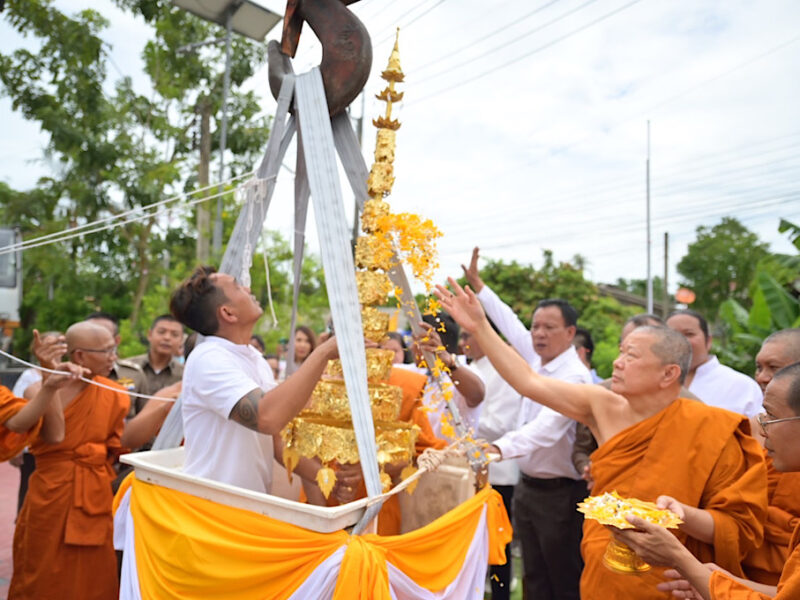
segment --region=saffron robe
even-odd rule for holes
[[[122,387],[108,379],[96,375],[93,380],[120,389],[119,393],[88,384],[64,409],[65,437],[60,444],[45,444],[37,439],[31,447],[37,467],[29,481],[29,489],[17,521],[13,545],[13,574],[8,600],[110,600],[118,597],[117,563],[112,541],[113,520],[111,483],[115,475],[112,465],[121,450],[120,438],[123,428],[123,420],[129,409],[129,397]]]
[[[767,508],[766,469],[760,444],[749,435],[749,423],[743,416],[694,401],[680,398],[655,415],[622,431],[607,441],[592,454],[593,495],[615,490],[622,496],[654,501],[661,495],[669,495],[688,505],[708,510],[715,521],[714,545],[706,544],[677,531],[676,536],[701,562],[714,562],[735,574],[741,574],[740,562],[747,551],[761,543]],[[585,520],[582,549],[585,566],[581,579],[581,600],[617,599],[664,599],[664,594],[656,589],[656,584],[663,580],[662,569],[653,568],[645,574],[634,576],[614,573],[602,564],[603,555],[611,536],[606,528],[593,520]]]
[[[6,387],[0,385],[0,462],[6,461],[16,456],[38,436],[42,422],[41,417],[31,429],[23,433],[14,432],[4,427],[4,423],[19,412],[28,401],[17,397]]]
[[[754,591],[726,576],[718,571],[712,573],[710,581],[711,599],[716,600],[795,600],[800,598],[800,525],[794,531],[789,545],[790,555],[782,571],[777,587],[777,594],[772,597]]]
[[[779,472],[774,467],[771,459],[764,450],[768,472],[768,510],[764,533],[764,541],[760,546],[749,552],[743,561],[742,565],[748,579],[770,585],[777,585],[789,554],[789,544],[793,533],[800,523],[800,472]]]

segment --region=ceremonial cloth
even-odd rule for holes
[[[88,385],[71,400],[64,409],[65,437],[60,444],[46,444],[37,439],[30,447],[36,459],[36,469],[30,479],[28,492],[17,521],[13,546],[13,573],[8,600],[103,600],[117,598],[117,567],[112,541],[112,501],[111,482],[115,475],[111,465],[121,450],[120,440],[124,418],[129,408],[129,397],[122,387],[108,379],[96,376],[94,381],[120,389],[116,391]]]
[[[42,423],[41,417],[29,431],[20,433],[9,430],[3,425],[6,421],[15,415],[23,408],[27,401],[22,398],[15,397],[8,388],[0,385],[0,462],[9,460],[17,455],[37,437]]]
[[[600,494],[615,490],[622,496],[654,501],[661,495],[671,496],[688,505],[708,510],[714,521],[714,544],[710,545],[688,537],[680,531],[675,534],[701,562],[714,562],[737,575],[741,575],[740,562],[746,552],[761,542],[767,507],[766,470],[760,445],[749,435],[749,423],[743,416],[694,401],[680,398],[658,413],[622,431],[600,446],[592,455],[593,494]],[[636,576],[613,573],[602,564],[602,558],[610,538],[609,530],[595,521],[585,520],[582,547],[585,566],[581,580],[581,600],[595,600],[616,598],[661,599],[665,596],[654,587],[663,580],[661,568]]]
[[[742,563],[743,568],[748,579],[770,585],[776,585],[789,556],[789,544],[793,533],[800,523],[800,472],[780,472],[775,469],[771,458],[767,457],[765,449],[768,483],[768,509],[764,532],[764,540],[762,544],[748,553]]]
[[[249,511],[224,505],[160,486],[133,479],[129,492],[130,512],[122,515],[126,502],[121,502],[114,522],[123,523],[128,518],[120,600],[160,599],[249,600],[256,598],[304,600],[315,598],[336,600],[445,599],[449,600],[482,599],[486,565],[505,562],[504,548],[512,533],[500,495],[489,487],[431,524],[405,535],[384,537],[373,534],[352,537],[343,531],[326,534],[314,532]]]
[[[795,600],[800,597],[800,526],[794,532],[790,545],[791,553],[784,567],[777,585],[777,593],[774,597],[759,593],[752,590],[718,571],[712,573],[710,581],[711,600]]]

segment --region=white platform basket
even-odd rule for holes
[[[125,454],[120,458],[121,462],[133,465],[138,480],[155,484],[219,503],[250,511],[321,533],[331,533],[354,525],[364,512],[367,502],[366,498],[336,507],[323,507],[301,503],[270,495],[252,491],[204,478],[190,475],[181,471],[184,461],[184,447],[173,449]]]

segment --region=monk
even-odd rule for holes
[[[667,530],[630,515],[626,518],[637,529],[623,530],[612,528],[615,537],[630,546],[648,563],[674,567],[665,574],[675,580],[658,584],[659,591],[672,592],[675,597],[711,600],[795,600],[800,597],[800,527],[795,527],[790,545],[790,553],[776,587],[739,578],[715,565],[703,565]],[[760,427],[765,438],[766,449],[773,461],[775,469],[783,473],[800,471],[800,363],[794,363],[777,372],[767,386],[763,404],[764,412],[759,417]]]
[[[51,357],[62,354],[60,341],[56,340],[45,342],[40,338],[38,331],[34,329],[34,350],[41,353],[43,364],[54,367],[65,374],[64,376],[52,376],[48,385],[36,384],[36,390],[32,390],[31,401],[16,397],[5,386],[0,386],[0,461],[6,461],[16,456],[39,436],[44,443],[58,443],[64,438],[64,419],[60,404],[56,397],[56,390],[70,379],[82,375],[83,369],[69,363],[65,363],[58,366],[52,365]]]
[[[114,363],[116,347],[113,337],[107,329],[88,322],[72,325],[66,332],[68,355],[74,363],[86,369],[93,382],[114,388],[110,390],[79,380],[68,381],[57,393],[63,411],[65,431],[63,440],[52,445],[38,438],[31,446],[37,467],[29,482],[29,489],[17,522],[13,546],[14,570],[9,592],[9,600],[110,600],[118,596],[117,566],[112,541],[112,503],[111,482],[115,475],[111,466],[119,452],[123,421],[129,407],[129,397],[123,388],[106,377]]]
[[[768,500],[769,504],[763,544],[750,552],[743,560],[742,567],[749,580],[776,586],[789,555],[789,545],[793,533],[800,522],[800,472],[782,472],[775,469],[772,459],[766,456],[768,479]],[[756,357],[756,368],[755,379],[764,391],[778,370],[800,360],[800,328],[782,330],[774,333],[765,339]],[[763,442],[761,435],[755,437]]]
[[[621,344],[620,354],[614,364],[611,391],[597,385],[576,385],[537,375],[517,353],[506,345],[492,330],[474,293],[449,280],[455,294],[438,285],[436,295],[454,319],[474,335],[501,376],[524,397],[530,398],[588,426],[600,445],[591,456],[596,495],[615,490],[623,495],[656,502],[679,513],[684,521],[677,535],[682,543],[702,560],[712,560],[732,571],[740,571],[740,559],[761,541],[766,510],[766,467],[758,444],[749,434],[749,424],[745,417],[678,397],[691,357],[691,349],[684,337],[666,328],[645,326],[632,331]],[[582,550],[585,566],[581,579],[581,599],[588,600],[611,598],[664,598],[654,587],[661,578],[653,572],[634,577],[614,573],[602,565],[602,557],[610,538],[609,532],[594,521],[585,521]]]

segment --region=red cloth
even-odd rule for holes
[[[36,469],[30,479],[28,492],[17,522],[13,545],[14,567],[8,600],[111,600],[118,596],[117,563],[112,541],[113,518],[111,482],[115,475],[112,464],[121,449],[120,438],[123,428],[123,420],[129,409],[129,397],[122,387],[104,377],[95,376],[94,381],[119,388],[119,392],[88,385],[71,400],[64,409],[65,425],[65,438],[60,444],[45,444],[37,439],[30,448],[36,459]]]
[[[761,542],[767,507],[766,473],[761,446],[750,436],[748,419],[734,413],[685,399],[679,399],[657,414],[620,432],[597,449],[591,456],[595,495],[615,490],[622,496],[654,501],[661,495],[669,495],[686,504],[710,511],[716,524],[714,545],[702,543],[678,532],[679,539],[703,562],[714,562],[734,573],[741,574],[740,562],[746,552]],[[585,520],[582,547],[585,566],[581,580],[581,600],[628,599],[664,599],[664,595],[655,588],[662,579],[663,569],[654,568],[645,574],[634,576],[614,573],[602,564],[602,558],[610,538],[609,530],[595,521]]]

